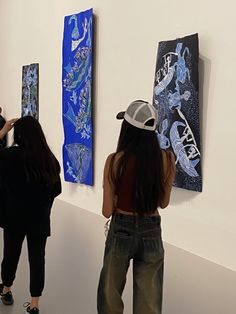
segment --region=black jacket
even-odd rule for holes
[[[0,149],[5,148],[7,144],[7,137],[6,135],[2,138],[4,139],[0,139]],[[0,114],[0,130],[3,128],[6,122],[6,121]]]
[[[13,232],[35,234],[49,236],[50,234],[50,218],[51,208],[55,197],[61,193],[61,184],[59,175],[60,167],[58,161],[58,182],[51,186],[46,185],[45,183],[36,181],[28,183],[26,178],[23,161],[21,157],[22,151],[19,147],[16,146],[0,150],[0,227]]]

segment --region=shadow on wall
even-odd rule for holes
[[[45,314],[48,309],[57,309],[58,314],[73,312],[92,314],[96,313],[96,294],[99,276],[102,265],[105,238],[104,233],[104,225],[107,220],[96,214],[80,209],[65,202],[57,200],[54,207],[53,216],[53,236],[48,245],[47,282],[45,296],[42,300]],[[235,314],[236,304],[235,294],[236,282],[236,273],[221,266],[166,243],[165,247],[166,251],[165,270],[163,314]],[[132,272],[129,270],[127,283],[123,296],[125,307],[124,314],[132,314]],[[69,296],[71,300],[77,300],[71,303],[65,302],[60,296]]]
[[[183,250],[165,243],[166,253],[164,298],[164,303],[163,314],[235,314],[236,310],[236,301],[235,297],[236,281],[236,272],[230,270]]]
[[[102,265],[105,238],[104,233],[104,224],[106,220],[102,217],[59,200],[56,200],[52,215],[52,235],[47,244],[46,265],[46,287],[40,305],[41,313],[52,313],[63,314],[67,313],[90,314],[96,314],[96,295],[99,276]],[[166,256],[165,263],[164,295],[163,314],[235,314],[236,304],[235,294],[236,284],[236,273],[232,271],[171,245],[165,243]],[[29,299],[28,284],[28,265],[25,244],[13,290],[15,301],[14,307],[5,307],[0,303],[0,314],[22,313],[22,304]],[[127,283],[123,296],[125,307],[124,314],[132,314],[132,272],[129,270]],[[0,232],[0,249],[2,245],[2,232]]]
[[[47,313],[50,308],[51,312],[60,314],[71,313],[92,314],[96,313],[96,296],[100,272],[102,264],[105,240],[105,226],[106,219],[98,215],[87,211],[60,200],[56,200],[52,214],[52,236],[48,243],[47,250],[47,282],[45,292],[46,297],[42,300],[44,312]],[[125,293],[125,297],[126,309],[125,314],[131,313],[131,298],[130,293]],[[131,284],[129,279],[126,289],[131,290]]]
[[[62,314],[75,311],[79,313],[92,314],[96,313],[96,294],[99,275],[102,266],[102,262],[105,238],[104,233],[104,225],[107,220],[96,214],[80,209],[65,202],[57,200],[53,213],[53,235],[48,247],[47,282],[44,302],[45,314],[47,309],[52,309],[57,302],[60,310],[56,312]],[[235,294],[236,282],[236,273],[221,266],[166,243],[165,246],[166,252],[163,314],[235,314],[236,304]],[[132,314],[132,272],[129,271],[127,284],[124,293],[125,314]],[[71,300],[77,300],[69,304],[58,296],[69,294]]]

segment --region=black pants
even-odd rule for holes
[[[45,275],[45,249],[47,238],[46,236],[33,235],[29,234],[24,234],[14,233],[4,230],[4,239],[3,260],[1,266],[1,271],[2,281],[4,286],[11,287],[14,281],[16,273],[17,267],[21,252],[22,246],[25,237],[25,235],[27,239],[28,253],[28,257],[30,269],[30,292],[32,297],[37,297],[41,296],[44,287]]]

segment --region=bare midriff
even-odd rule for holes
[[[139,214],[133,211],[127,211],[117,208],[116,208],[114,212],[116,213],[120,213],[126,215],[138,216]],[[157,209],[154,213],[150,214],[146,214],[143,216],[160,216],[159,212]]]

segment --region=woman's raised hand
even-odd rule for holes
[[[6,122],[2,129],[0,131],[0,139],[1,139],[13,128],[14,124],[18,119],[16,118],[12,119],[11,119],[7,121]]]

